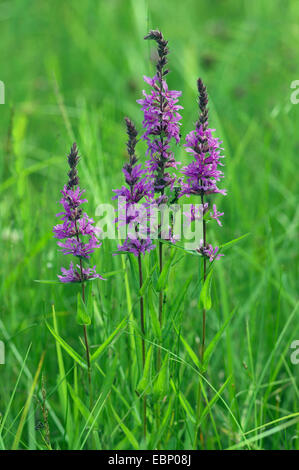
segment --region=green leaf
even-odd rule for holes
[[[187,280],[183,286],[179,291],[177,296],[176,297],[174,302],[171,307],[171,318],[173,318],[174,319],[180,308],[182,304],[185,299],[186,294],[192,279],[193,279],[193,275],[191,275]]]
[[[158,340],[160,343],[162,339],[162,337],[160,323],[158,318],[158,314],[155,306],[155,302],[154,302],[152,297],[153,295],[152,288],[148,293],[148,302],[151,319],[151,322],[155,336]]]
[[[164,359],[160,370],[157,378],[154,384],[153,391],[154,400],[158,400],[164,398],[166,394],[167,395],[169,387],[169,354],[167,353]]]
[[[14,388],[10,396],[8,404],[7,404],[4,416],[1,416],[0,427],[0,435],[1,437],[6,421],[6,420],[9,415],[10,410],[17,388],[27,360],[32,344],[30,344],[28,348],[22,364],[21,367],[19,374],[15,383]]]
[[[259,441],[268,437],[276,433],[280,433],[281,435],[282,430],[283,430],[298,423],[299,423],[299,418],[294,418],[296,419],[289,420],[285,423],[276,426],[262,432],[252,437],[238,443],[232,446],[227,448],[227,450],[233,450],[238,449],[254,442]]]
[[[38,366],[28,394],[23,410],[17,430],[14,439],[11,449],[13,450],[17,450],[21,439],[23,429],[26,422],[27,416],[29,412],[30,408],[31,401],[34,393],[35,388],[36,388],[39,376],[41,371],[45,356],[45,351],[44,351],[41,356]]]
[[[50,325],[46,322],[46,325],[49,330],[53,336],[59,343],[62,347],[69,355],[71,357],[79,364],[82,368],[87,369],[87,366],[85,362],[77,352],[62,338],[56,333]]]
[[[118,274],[123,273],[124,273],[124,270],[123,269],[119,269],[119,270],[112,271],[104,273],[101,274],[102,277],[105,278],[111,277]]]
[[[199,302],[199,308],[203,308],[207,311],[211,308],[212,304],[211,295],[210,293],[211,289],[211,281],[213,270],[211,269],[207,276],[203,286],[200,293]]]
[[[39,283],[44,284],[61,284],[61,282],[57,280],[35,280],[33,281]]]
[[[89,420],[90,415],[90,411],[89,410],[78,396],[70,384],[69,383],[67,384],[70,395],[79,410],[81,414],[85,420]]]
[[[150,272],[139,291],[139,296],[141,296],[142,297],[145,293],[152,278],[152,276],[157,266],[157,262],[152,268],[150,271]]]
[[[171,265],[171,264],[176,253],[175,250],[172,250],[171,254],[168,259],[166,263],[164,265],[161,273],[159,277],[157,282],[156,289],[159,292],[165,289]]]
[[[209,361],[212,354],[222,335],[235,313],[236,309],[236,307],[229,315],[209,344],[205,351],[204,358],[204,366],[207,367]]]
[[[90,358],[91,362],[97,359],[104,351],[107,348],[114,338],[126,324],[127,322],[127,317],[125,317],[116,328],[113,332],[106,340],[102,345],[98,347],[96,351],[92,354]]]
[[[250,235],[250,232],[249,232],[245,234],[224,244],[220,246],[221,249],[225,247],[231,246],[232,245],[238,242],[246,237]]]
[[[177,390],[176,389],[175,385],[172,379],[171,379],[170,383],[173,389],[178,396],[180,402],[187,415],[190,419],[193,424],[195,424],[196,420],[192,406],[190,404],[187,399],[183,394],[181,391]]]
[[[83,283],[88,284],[94,281],[96,281],[100,279],[96,277],[91,277],[89,278],[84,280]]]
[[[179,332],[175,325],[174,321],[173,324],[176,332],[179,336],[181,341],[185,348],[189,356],[197,368],[201,369],[201,366],[199,358],[187,342]]]
[[[77,296],[77,323],[80,325],[90,325],[91,323],[91,318],[88,312],[88,309],[82,298],[82,297],[81,293],[78,293]]]
[[[139,395],[140,395],[146,390],[147,390],[149,385],[151,381],[151,372],[152,352],[152,345],[151,345],[148,350],[146,356],[145,364],[143,372],[143,375],[137,386],[136,390]]]
[[[175,244],[171,242],[166,240],[160,239],[159,242],[167,245],[171,247],[180,249],[184,251],[188,251],[182,246],[181,246],[177,243],[175,243]]]
[[[191,275],[187,280],[179,291],[172,305],[171,304],[170,312],[168,315],[169,320],[163,329],[163,334],[164,338],[169,337],[167,336],[172,335],[173,323],[176,319],[176,317],[186,297],[187,292],[192,279],[193,279],[193,275]]]
[[[86,286],[88,290],[87,293],[87,300],[86,305],[87,313],[91,320],[92,321],[94,314],[94,304],[95,302],[94,297],[92,293],[92,284],[88,285],[90,286]]]
[[[115,410],[110,400],[110,406],[114,416],[120,427],[135,450],[137,450],[139,449],[139,445],[136,439],[133,434],[127,427],[123,422],[123,421],[119,416]]]
[[[229,376],[225,382],[221,387],[219,390],[207,404],[201,413],[200,420],[199,418],[198,426],[200,425],[205,417],[210,411],[215,403],[217,402],[220,397],[222,393],[225,389],[227,385],[231,379],[231,376]]]
[[[113,362],[109,364],[107,375],[102,383],[101,389],[102,390],[98,391],[99,395],[89,415],[81,432],[76,441],[73,445],[72,449],[77,450],[78,448],[82,450],[87,440],[98,420],[104,408],[106,401],[107,401],[112,389],[113,382],[115,379],[116,374],[118,365],[118,358],[116,355]],[[86,431],[85,438],[82,437]]]
[[[67,394],[67,383],[65,369],[64,365],[62,352],[60,343],[56,340],[56,346],[57,360],[59,375],[59,381],[58,392],[63,408],[63,412],[69,414],[69,410],[67,408],[68,397]],[[52,306],[53,324],[53,328],[56,334],[59,335],[59,333],[56,315],[55,307],[53,304]]]
[[[157,432],[153,433],[152,434],[150,443],[148,448],[152,449],[156,449],[158,444],[161,440],[164,433],[169,429],[169,425],[171,426],[170,420],[173,419],[173,412],[174,406],[175,394],[171,394],[170,398],[166,401],[168,401],[168,405],[165,412],[164,416],[158,429]]]
[[[197,251],[195,250],[191,250],[187,249],[183,246],[182,246],[177,243],[174,244],[174,243],[164,240],[160,239],[162,240],[158,240],[162,243],[170,246],[174,248],[172,249],[178,249],[183,251],[187,254],[190,254],[194,256],[198,256],[202,257],[203,255]]]

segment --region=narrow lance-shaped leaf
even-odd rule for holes
[[[151,322],[154,334],[156,338],[160,342],[162,338],[160,323],[158,318],[158,314],[156,310],[154,301],[153,300],[153,292],[151,288],[148,292],[147,300],[148,300],[150,316],[151,316]]]
[[[88,311],[87,305],[83,301],[81,293],[78,293],[77,298],[77,323],[80,325],[90,325],[91,323],[91,319],[89,314]]]
[[[148,350],[147,352],[144,369],[143,374],[143,375],[137,386],[136,390],[138,394],[142,394],[145,390],[147,390],[151,381],[151,372],[152,352],[152,345],[151,345]]]
[[[163,361],[162,366],[160,370],[157,378],[154,384],[153,391],[154,399],[157,400],[161,399],[168,393],[169,385],[169,356],[167,353]]]
[[[172,252],[170,256],[165,264],[159,277],[157,282],[156,289],[158,292],[165,289],[169,273],[170,267],[176,253],[175,250],[172,250]]]
[[[126,324],[127,322],[127,317],[123,319],[116,328],[111,334],[105,341],[102,345],[98,347],[96,351],[92,354],[91,358],[91,362],[97,359],[104,351],[112,341],[114,338]]]
[[[203,410],[200,417],[199,421],[199,425],[202,422],[206,415],[207,415],[218,400],[223,392],[230,381],[231,380],[231,376],[230,375],[218,391],[213,397],[207,404]]]
[[[138,450],[139,449],[139,445],[136,439],[133,434],[124,423],[123,421],[117,413],[113,406],[111,400],[109,404],[113,414],[118,424],[124,433],[131,444],[135,450]]]
[[[31,402],[38,380],[41,371],[45,356],[45,352],[43,352],[41,357],[32,383],[29,391],[27,399],[25,403],[19,424],[15,436],[12,446],[12,450],[17,450],[21,439],[22,433],[30,407]]]
[[[173,380],[171,379],[170,383],[173,389],[178,396],[180,402],[187,415],[190,419],[193,424],[196,422],[194,410],[190,404],[187,399],[181,391],[176,389],[175,385]]]
[[[59,342],[62,347],[69,355],[71,357],[82,367],[86,369],[87,367],[86,363],[85,362],[81,357],[65,340],[56,333],[50,325],[46,322],[46,325],[49,330],[55,339]]]
[[[149,274],[146,279],[143,283],[143,284],[139,291],[139,295],[142,296],[144,295],[151,281],[152,277],[153,274],[157,266],[157,262],[152,268],[149,273]]]
[[[221,249],[226,248],[232,245],[237,243],[246,237],[250,235],[250,232],[249,232],[245,234],[224,244],[223,243],[220,247]]]
[[[211,269],[207,276],[203,286],[200,293],[199,302],[199,308],[203,308],[207,311],[211,309],[212,305],[211,292],[211,282],[213,270]]]
[[[200,369],[201,364],[196,354],[191,347],[180,333],[175,325],[174,321],[173,324],[176,332],[179,336],[181,341],[187,352],[189,356],[196,366],[197,367]]]
[[[204,361],[204,366],[206,367],[214,350],[225,330],[226,329],[235,313],[236,309],[236,307],[230,314],[228,317],[217,332],[207,347],[205,352]]]
[[[81,414],[85,419],[86,420],[88,420],[90,415],[90,411],[89,410],[78,396],[75,391],[69,383],[67,385],[70,395],[72,399],[76,405]]]
[[[174,418],[173,413],[173,406],[175,399],[175,395],[174,393],[169,397],[168,401],[168,405],[163,418],[161,421],[161,424],[159,428],[157,433],[152,433],[151,440],[149,444],[148,448],[152,449],[156,449],[158,443],[161,439],[164,433],[166,433],[167,429],[169,429],[169,424],[171,427],[171,422],[169,421]]]

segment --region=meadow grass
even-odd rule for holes
[[[203,398],[198,449],[298,449],[298,366],[290,363],[291,342],[299,338],[296,288],[298,215],[295,159],[298,153],[299,105],[290,104],[290,83],[297,78],[299,5],[294,1],[168,1],[126,1],[44,2],[17,0],[0,3],[2,79],[6,87],[6,104],[0,106],[1,280],[0,338],[6,345],[6,365],[0,365],[0,449],[155,449],[192,449],[196,430],[196,399],[198,383],[201,379]],[[59,334],[82,359],[84,355],[82,328],[76,324],[77,287],[37,283],[33,281],[55,279],[63,261],[52,235],[61,187],[66,179],[66,153],[75,139],[81,153],[80,171],[81,185],[88,190],[88,214],[92,215],[99,203],[111,202],[112,190],[122,183],[121,168],[126,157],[124,115],[132,117],[140,130],[142,115],[136,101],[141,95],[143,74],[152,74],[151,45],[142,40],[150,28],[160,28],[171,44],[169,87],[183,91],[183,137],[193,126],[196,116],[196,79],[201,75],[209,91],[211,123],[224,142],[227,197],[218,202],[225,213],[224,227],[208,235],[221,244],[249,233],[240,242],[224,249],[225,257],[215,263],[212,290],[213,307],[207,314],[206,347],[220,330],[205,373],[198,362],[202,320],[198,304],[200,290],[198,258],[176,250],[167,284],[162,337],[163,378],[158,382],[153,369],[136,393],[141,374],[141,336],[138,313],[139,297],[137,260],[112,254],[117,242],[106,240],[93,258],[99,273],[114,273],[105,280],[93,283],[93,321],[88,330],[92,353],[93,409],[90,414],[86,374],[77,356],[72,359],[57,339]],[[161,341],[157,320],[156,257],[154,253],[144,261],[144,280],[151,274],[145,305],[147,351],[156,356]],[[148,423],[147,441],[142,438],[142,395],[147,393]],[[45,432],[43,404],[49,411],[50,447]],[[155,420],[155,403],[160,403],[159,428]],[[186,155],[180,148],[176,159],[186,163]],[[136,150],[141,157],[145,149],[141,143]]]

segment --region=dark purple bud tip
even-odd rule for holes
[[[168,41],[164,39],[163,34],[158,30],[150,30],[148,34],[143,38],[146,40],[155,40],[157,44],[158,48],[158,53],[159,59],[157,63],[157,67],[158,77],[159,75],[161,79],[163,75],[163,68],[167,63],[167,56],[169,52],[169,50],[167,46],[168,42]]]
[[[137,130],[133,122],[127,117],[125,117],[125,119],[127,130],[128,139],[127,146],[128,153],[130,157],[130,164],[133,165],[137,162],[137,159],[135,155],[135,148],[137,143],[137,139],[136,139],[138,134]]]
[[[77,144],[74,142],[71,148],[69,155],[67,156],[70,169],[68,173],[69,180],[67,184],[68,189],[70,189],[78,185],[79,184],[79,180],[78,176],[77,167],[80,158],[78,152]]]

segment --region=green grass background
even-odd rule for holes
[[[6,104],[0,106],[1,285],[0,336],[6,347],[6,364],[0,367],[0,415],[6,418],[1,430],[0,447],[11,449],[17,436],[17,447],[34,449],[45,448],[44,431],[36,425],[44,420],[40,409],[41,375],[31,397],[30,388],[42,354],[46,350],[43,368],[48,404],[52,448],[92,448],[113,449],[151,448],[192,449],[195,429],[194,412],[199,375],[191,356],[174,329],[172,320],[196,355],[201,331],[201,314],[197,306],[199,294],[199,258],[187,255],[179,260],[168,278],[163,357],[169,352],[169,377],[174,381],[163,392],[159,430],[152,414],[155,401],[149,390],[148,442],[142,440],[140,399],[134,391],[141,374],[134,346],[139,347],[136,264],[122,257],[111,257],[116,241],[105,241],[93,258],[100,273],[127,269],[103,282],[97,282],[94,288],[94,321],[88,332],[93,349],[104,342],[132,307],[136,325],[131,321],[104,351],[93,368],[94,397],[99,400],[98,417],[92,424],[87,411],[86,375],[63,350],[58,364],[56,343],[45,325],[45,318],[52,325],[51,304],[55,304],[60,335],[84,357],[81,327],[76,324],[76,286],[37,285],[34,279],[54,279],[64,260],[52,237],[52,228],[58,208],[59,192],[66,179],[66,154],[75,139],[82,155],[80,166],[81,185],[87,189],[89,214],[93,215],[97,204],[110,202],[111,190],[122,183],[121,167],[126,156],[123,117],[128,114],[141,127],[142,114],[136,102],[143,88],[142,74],[154,74],[151,43],[142,40],[149,28],[160,28],[168,40],[171,48],[169,86],[183,91],[183,137],[191,129],[197,116],[196,78],[201,76],[208,88],[210,99],[210,122],[224,142],[226,159],[224,187],[228,188],[228,196],[217,200],[220,209],[225,212],[223,229],[209,228],[209,238],[223,243],[249,232],[249,236],[231,248],[217,264],[212,288],[213,304],[207,319],[207,344],[235,308],[235,314],[211,357],[204,384],[207,400],[214,400],[202,422],[200,448],[298,449],[298,366],[290,363],[291,342],[299,338],[296,306],[298,207],[296,199],[297,181],[299,107],[290,103],[290,83],[298,78],[299,7],[297,1],[243,0],[186,1],[130,0],[51,2],[13,0],[0,2],[1,42],[1,79],[6,85]],[[174,318],[178,291],[191,276],[191,283]],[[147,305],[147,344],[156,343]],[[186,154],[178,148],[177,158],[186,163]],[[219,399],[215,392],[230,378]],[[145,272],[154,261],[154,256],[145,263]],[[144,148],[141,144],[137,150],[143,160]]]

